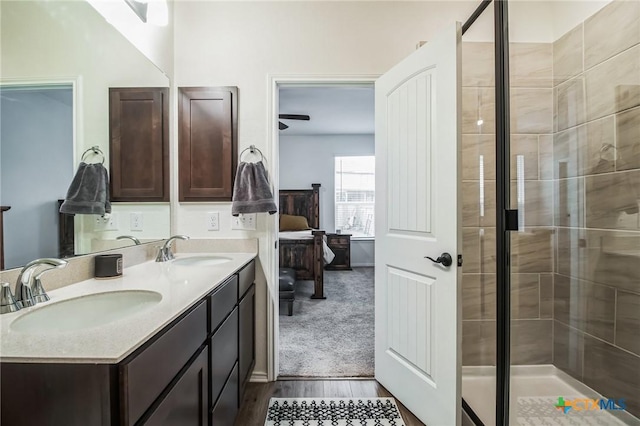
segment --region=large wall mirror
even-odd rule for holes
[[[77,215],[65,218],[58,213],[59,201],[64,198],[84,152],[95,145],[104,153],[104,165],[109,169],[109,87],[170,87],[169,78],[100,15],[89,3],[82,1],[4,1],[0,2],[0,54],[0,203],[2,212],[4,269],[19,267],[31,260],[41,257],[65,257],[95,252],[134,244],[134,239],[117,239],[128,234],[143,243],[169,237],[170,228],[170,203],[113,203],[111,220],[105,220],[95,215]],[[84,157],[87,162],[103,161],[101,156],[90,153]],[[61,242],[67,232],[66,248]]]

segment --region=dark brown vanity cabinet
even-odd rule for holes
[[[109,88],[109,112],[110,140],[109,153],[110,183],[110,201],[137,202],[154,202],[169,201],[169,111],[168,88]]]
[[[255,361],[255,262],[251,261],[235,275],[230,278],[213,292],[209,299],[210,307],[210,336],[211,359],[210,367],[211,373],[211,426],[232,425],[237,414],[246,384],[250,377]]]
[[[27,426],[54,425],[77,426],[97,425],[104,426],[123,425],[232,426],[238,412],[243,388],[255,363],[254,324],[255,265],[253,260],[244,267],[118,364],[28,363],[2,363],[0,378],[1,390],[0,424]]]
[[[238,91],[237,87],[180,87],[179,92],[178,106],[179,196],[179,201],[231,201],[233,186],[237,164],[237,154]]]

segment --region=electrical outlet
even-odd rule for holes
[[[118,230],[118,226],[117,215],[112,213],[113,214],[110,214],[108,218],[104,229],[107,230],[114,231]]]
[[[111,214],[107,217],[101,216],[95,216],[95,230],[100,231],[111,231],[118,230],[117,214]]]
[[[232,216],[232,229],[237,230],[256,230],[257,214],[255,213],[251,213],[249,214],[241,214],[238,216]]]
[[[219,231],[219,212],[215,211],[217,212],[207,212],[206,217],[206,227],[208,231]]]
[[[133,231],[143,231],[143,214],[139,212],[133,212],[131,213],[130,214],[130,230]]]

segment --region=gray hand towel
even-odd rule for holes
[[[111,206],[108,196],[109,183],[107,170],[102,164],[98,163],[89,164],[81,162],[69,188],[65,200],[60,208],[60,213],[73,214],[86,214],[103,215],[106,213],[111,213]]]
[[[239,214],[267,212],[272,215],[277,212],[271,189],[268,181],[266,171],[262,162],[253,163],[241,162],[238,166],[234,185],[232,201],[232,216],[238,216]]]

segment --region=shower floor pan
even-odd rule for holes
[[[625,411],[587,410],[583,411],[569,410],[568,414],[555,408],[559,397],[569,400],[576,398],[587,398],[594,399],[602,397],[597,392],[558,369],[552,365],[537,365],[533,366],[512,366],[510,418],[510,425],[527,426],[541,426],[545,425],[558,426],[570,425],[603,426],[633,425],[640,426],[640,420]],[[462,386],[462,396],[486,426],[495,425],[495,367],[463,367]]]

